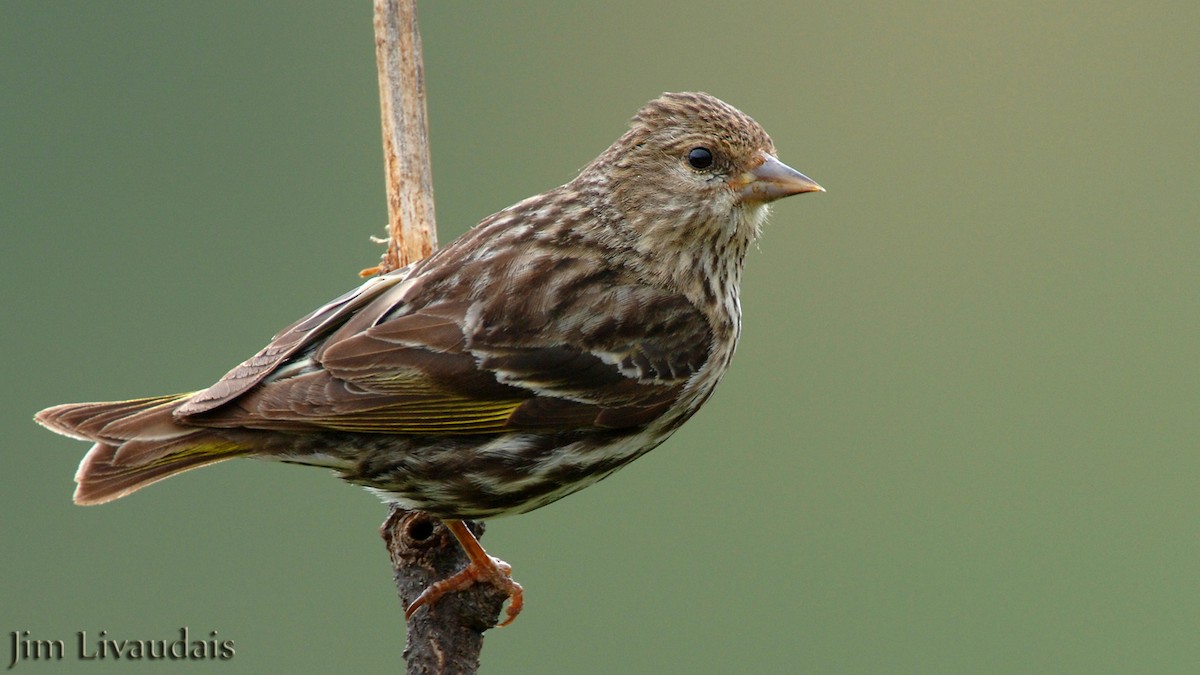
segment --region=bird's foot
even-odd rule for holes
[[[418,598],[409,605],[405,612],[406,620],[411,618],[422,606],[431,606],[447,593],[465,589],[476,583],[487,583],[506,593],[509,599],[505,620],[497,625],[501,627],[511,624],[523,608],[523,587],[511,578],[512,568],[508,563],[487,554],[474,536],[462,521],[448,519],[445,524],[462,546],[470,561],[466,567],[452,576],[437,582],[425,589]]]

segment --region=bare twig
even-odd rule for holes
[[[416,19],[415,0],[374,0],[374,20],[380,91],[389,220],[389,246],[378,266],[362,271],[363,276],[393,271],[430,254],[437,247],[421,46]],[[484,631],[495,625],[506,595],[489,584],[477,584],[419,609],[409,622],[404,656],[409,674],[474,673],[478,669]],[[440,521],[425,514],[392,507],[380,530],[388,549],[400,600],[408,607],[425,588],[465,567],[468,561],[461,547]],[[467,523],[477,537],[482,534],[482,524]]]
[[[422,54],[414,0],[374,0],[374,22],[381,107],[382,134],[387,191],[389,246],[379,266],[362,271],[364,276],[392,271],[429,255],[437,246]]]

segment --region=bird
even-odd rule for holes
[[[506,625],[523,607],[523,592],[507,564],[487,554],[462,521],[527,513],[595,483],[661,444],[705,403],[730,365],[741,331],[740,285],[746,254],[758,239],[772,201],[824,188],[780,160],[769,134],[747,114],[704,92],[664,93],[639,109],[625,133],[569,182],[498,211],[428,257],[372,278],[280,331],[269,344],[205,390],[124,401],[57,405],[38,412],[34,420],[56,433],[94,443],[77,470],[74,502],[85,506],[110,502],[167,477],[232,458],[250,457],[323,467],[405,509],[423,511],[443,521],[462,545],[470,561],[465,569],[430,586],[405,612],[408,617],[448,593],[478,582],[492,583],[509,595]]]

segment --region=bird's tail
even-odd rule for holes
[[[81,462],[75,477],[77,485],[73,500],[80,505],[101,504],[124,496],[152,483],[187,470],[249,453],[250,449],[220,436],[212,430],[184,425],[175,421],[172,413],[190,394],[112,402],[68,404],[48,408],[34,415],[36,421],[56,433],[96,443]]]

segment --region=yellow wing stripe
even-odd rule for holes
[[[479,401],[446,399],[441,401],[428,401],[410,404],[403,404],[370,410],[312,419],[315,423],[327,428],[344,431],[370,433],[425,434],[476,434],[493,433],[504,430],[512,413],[525,400]]]

